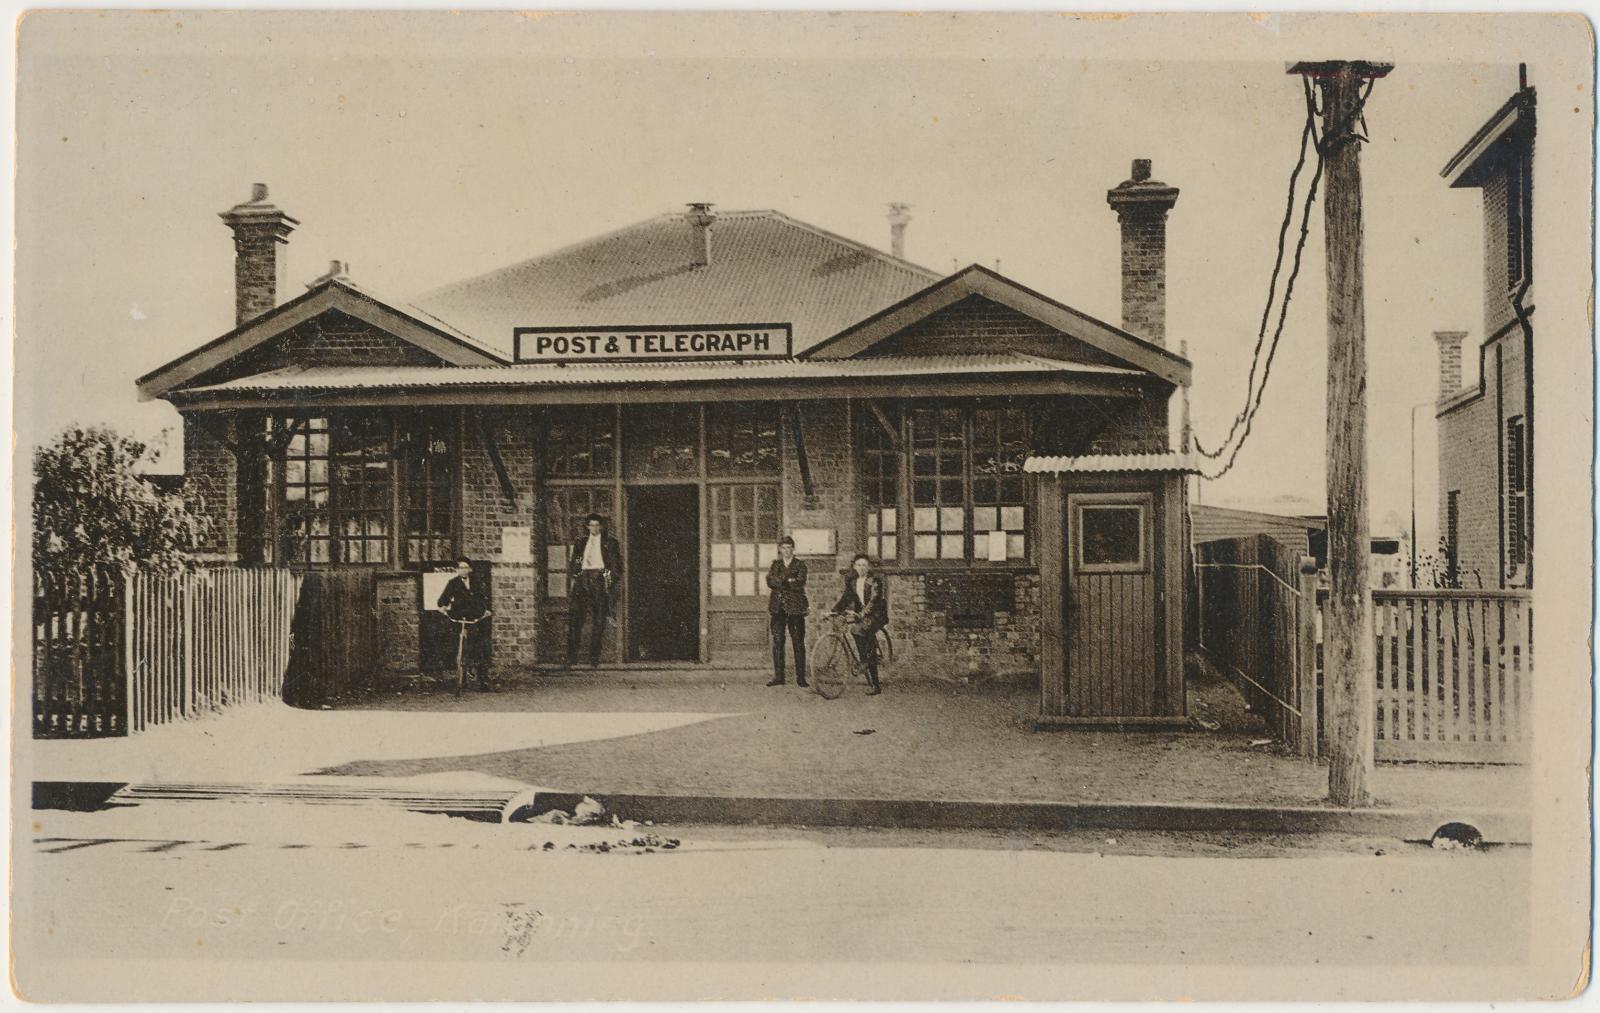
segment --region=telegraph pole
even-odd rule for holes
[[[1393,65],[1360,61],[1329,61],[1293,63],[1288,70],[1313,81],[1322,101],[1322,136],[1319,145],[1325,176],[1324,205],[1328,315],[1327,456],[1328,549],[1330,585],[1324,628],[1324,673],[1330,802],[1343,807],[1367,804],[1373,764],[1376,696],[1373,627],[1369,572],[1370,541],[1366,457],[1366,376],[1363,274],[1363,233],[1360,151],[1363,103],[1374,81],[1388,74]]]

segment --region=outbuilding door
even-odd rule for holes
[[[1157,613],[1157,551],[1160,543],[1155,537],[1153,496],[1147,492],[1070,493],[1067,498],[1066,592],[1067,713],[1086,718],[1112,718],[1157,715],[1161,641]]]

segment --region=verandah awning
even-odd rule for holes
[[[1151,377],[1141,370],[1101,364],[1070,362],[1013,352],[972,355],[890,356],[835,360],[557,364],[548,363],[474,367],[427,367],[331,366],[291,367],[205,386],[172,391],[169,398],[180,407],[193,409],[238,407],[264,403],[311,402],[346,405],[665,402],[731,399],[786,400],[795,398],[1071,394],[1124,398],[1141,396]]]

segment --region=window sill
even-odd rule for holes
[[[1036,574],[1040,571],[1037,564],[1019,561],[1005,564],[982,562],[938,564],[931,565],[915,564],[875,567],[874,572],[886,575],[917,576],[956,573],[991,573]]]

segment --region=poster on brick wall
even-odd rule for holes
[[[533,562],[532,547],[532,529],[526,525],[501,528],[501,540],[500,563],[529,564]]]

